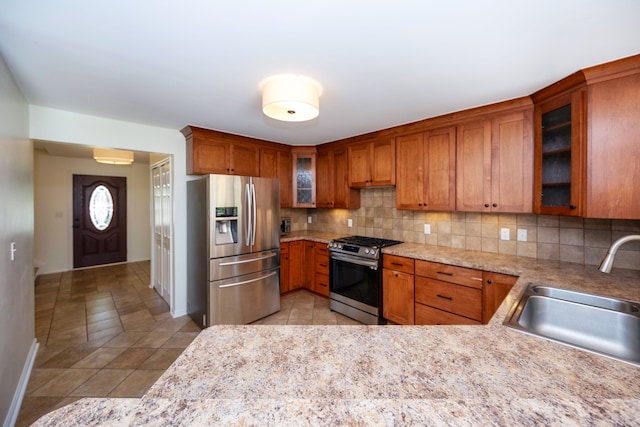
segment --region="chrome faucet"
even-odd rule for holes
[[[613,265],[615,255],[620,246],[627,242],[635,240],[640,240],[640,235],[627,235],[615,241],[611,246],[608,251],[608,252],[601,262],[599,267],[599,271],[605,273],[610,273]]]

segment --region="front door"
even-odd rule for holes
[[[77,175],[73,174],[73,238],[74,268],[127,261],[126,198],[126,177],[115,177],[84,175]]]

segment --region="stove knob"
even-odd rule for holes
[[[370,249],[366,248],[368,249],[365,249],[365,254],[369,254],[370,253]]]
[[[337,245],[335,243],[331,242],[329,245],[330,248],[335,248]]]

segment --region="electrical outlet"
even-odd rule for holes
[[[16,242],[11,242],[10,247],[10,260],[13,261],[15,260],[15,254],[17,250],[16,247]]]
[[[312,216],[308,216],[308,219],[307,220],[310,225],[312,222]]]
[[[508,228],[501,228],[501,232],[500,236],[501,240],[510,240],[510,229]]]
[[[517,240],[519,241],[526,242],[527,240],[527,230],[525,229],[518,229],[517,232]]]
[[[349,227],[353,227],[353,222],[351,218],[349,218],[347,222],[347,226]]]
[[[431,231],[430,224],[424,224],[424,234],[431,234]]]

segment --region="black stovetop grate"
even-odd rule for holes
[[[349,236],[337,239],[334,239],[334,242],[339,242],[367,247],[374,247],[381,248],[398,244],[404,243],[401,241],[363,236]]]

